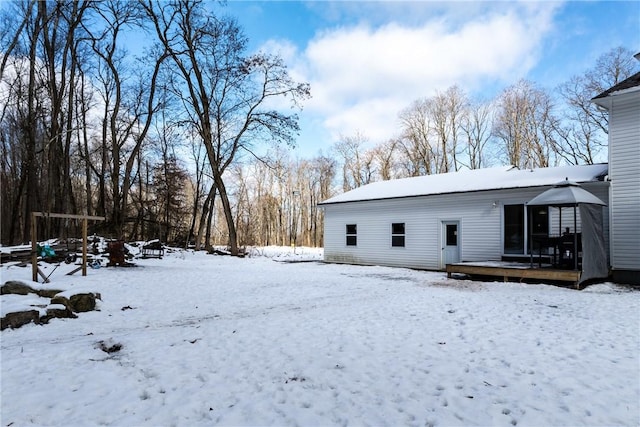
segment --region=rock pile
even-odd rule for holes
[[[59,294],[64,291],[52,289],[34,289],[25,283],[17,281],[8,281],[0,287],[0,295],[5,295],[9,294],[18,295],[23,295],[34,294],[40,297],[50,299],[49,304],[44,304],[32,305],[33,308],[20,311],[6,313],[1,319],[0,324],[0,331],[9,328],[16,328],[32,322],[38,324],[47,324],[51,318],[77,318],[76,313],[91,311],[96,309],[96,301],[101,299],[100,293],[80,293],[67,297]]]

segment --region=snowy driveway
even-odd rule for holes
[[[81,313],[78,319],[55,319],[49,324],[1,332],[2,425],[129,426],[262,425],[495,426],[639,425],[640,419],[640,294],[605,284],[578,291],[546,286],[447,280],[444,274],[391,268],[279,262],[263,257],[243,259],[189,253],[169,255],[162,260],[138,260],[138,267],[91,270],[87,278],[56,276],[52,280],[75,286],[89,285],[102,294],[101,312]],[[2,269],[3,279],[29,279],[26,270]],[[105,353],[98,343],[123,345],[121,351]]]

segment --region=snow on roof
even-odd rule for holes
[[[608,164],[598,164],[594,165],[567,166],[521,170],[514,166],[506,166],[473,170],[463,170],[456,172],[375,182],[355,189],[329,199],[319,204],[323,205],[361,201],[421,196],[502,189],[532,187],[553,185],[566,179],[579,183],[589,182],[601,180],[608,172]]]

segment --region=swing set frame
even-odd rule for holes
[[[31,231],[31,246],[32,280],[37,283],[38,279],[38,273],[43,279],[45,284],[49,282],[48,278],[39,268],[37,262],[37,251],[36,247],[37,243],[37,219],[38,217],[82,220],[82,265],[69,273],[67,275],[71,275],[82,269],[82,276],[87,276],[87,252],[88,242],[87,233],[89,220],[94,221],[104,221],[106,217],[98,216],[79,215],[56,213],[36,212],[32,212]]]

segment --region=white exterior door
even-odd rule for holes
[[[442,221],[442,247],[441,268],[445,268],[447,264],[451,264],[460,262],[460,232],[459,234],[460,225],[460,221]]]

